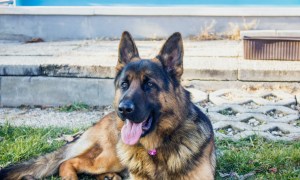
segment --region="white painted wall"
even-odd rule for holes
[[[16,7],[2,7],[0,10],[0,39],[9,39],[24,40],[36,37],[43,38],[44,40],[51,41],[73,39],[108,38],[119,38],[121,33],[125,30],[130,31],[135,38],[165,38],[177,30],[182,33],[185,38],[191,35],[196,35],[207,29],[211,32],[219,34],[233,33],[234,29],[247,30],[247,27],[254,23],[253,28],[257,30],[300,30],[300,8],[248,7],[249,8],[211,7],[113,7]]]

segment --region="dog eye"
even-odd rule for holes
[[[147,82],[147,86],[150,87],[154,86],[153,85],[153,83],[151,82]]]
[[[127,89],[129,85],[128,84],[127,82],[122,82],[121,85],[122,90],[123,89]]]
[[[144,90],[148,91],[152,89],[153,87],[154,89],[155,84],[149,81],[145,83],[144,86]]]

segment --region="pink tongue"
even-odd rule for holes
[[[128,120],[127,119],[123,127],[122,128],[121,133],[121,137],[124,143],[129,145],[133,145],[137,143],[142,133],[142,123],[144,122],[138,123],[134,123]]]

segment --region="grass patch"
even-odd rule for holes
[[[233,174],[244,175],[254,171],[255,175],[247,179],[300,179],[300,142],[276,142],[268,141],[262,138],[258,137],[253,137],[251,138],[235,142],[230,140],[217,140],[216,144],[218,149],[219,154],[218,158],[217,179],[226,179],[221,177],[220,174]],[[230,176],[226,178],[229,179],[237,179],[236,177]]]
[[[59,128],[50,128],[38,129],[30,127],[13,127],[7,124],[0,127],[0,167],[3,167],[11,163],[14,163],[32,158],[52,151],[62,146],[65,143],[61,141],[52,141],[51,143],[47,142],[56,138],[64,134],[71,134],[79,130],[74,129],[74,130]]]
[[[82,111],[89,110],[91,107],[89,105],[82,103],[72,103],[74,104],[59,107],[58,110],[62,112],[69,112],[78,111]]]
[[[218,151],[218,164],[216,174],[216,179],[238,179],[237,174],[241,176],[252,172],[256,173],[247,179],[300,179],[300,142],[276,142],[268,141],[258,137],[253,137],[251,138],[235,142],[230,140],[216,140],[216,144]],[[50,145],[47,140],[57,138],[63,134],[71,134],[80,131],[61,128],[51,128],[39,129],[24,127],[12,127],[9,125],[0,126],[0,167],[3,167],[9,164],[29,159],[36,156],[50,152],[58,148],[64,144],[63,142],[54,141]],[[80,179],[92,179],[88,176],[81,176]],[[47,179],[59,179],[56,175]],[[223,174],[227,174],[226,178]]]
[[[219,113],[226,116],[236,116],[237,115],[237,111],[236,113],[233,109],[230,108],[226,108],[228,109],[221,110],[217,112]]]

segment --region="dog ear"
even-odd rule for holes
[[[139,60],[139,55],[138,50],[136,46],[134,41],[129,32],[125,31],[122,34],[122,36],[119,45],[119,52],[118,57],[117,70],[119,70],[128,63],[134,59],[138,58]]]
[[[179,32],[176,32],[168,38],[168,39],[163,46],[158,56],[158,58],[161,62],[162,63],[164,68],[171,76],[177,78],[175,79],[180,80],[181,76],[183,73],[183,56],[184,52],[183,47],[183,43],[181,35]]]

